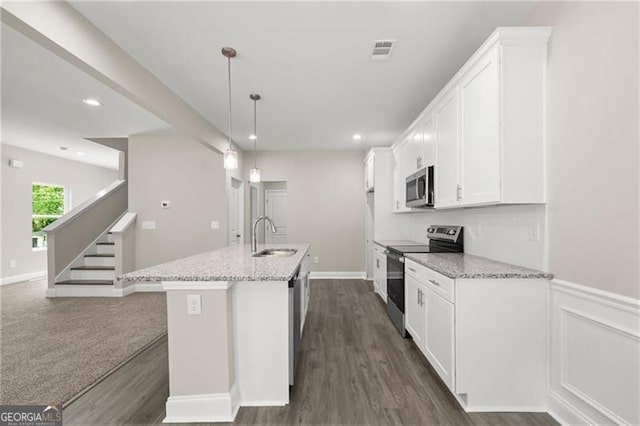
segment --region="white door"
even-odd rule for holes
[[[489,203],[500,201],[501,186],[500,165],[501,161],[500,116],[499,58],[497,47],[473,68],[469,72],[462,80],[460,91],[461,115],[460,156],[461,164],[460,169],[461,205]]]
[[[241,190],[242,182],[232,178],[231,181],[229,207],[229,244],[231,245],[240,244],[242,236],[241,230],[242,226],[241,213]]]
[[[265,225],[266,243],[287,243],[287,194],[286,190],[267,190],[265,193],[265,208],[266,216],[272,219],[276,227],[276,233],[271,232],[271,227],[267,224]]]

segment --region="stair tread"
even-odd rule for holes
[[[113,281],[105,280],[65,280],[67,281],[56,282],[55,285],[113,285]]]
[[[116,243],[112,242],[97,242],[96,245],[113,245]]]
[[[115,266],[81,266],[77,267],[72,267],[71,270],[101,270],[99,271],[108,270],[115,270]]]
[[[88,255],[84,255],[84,257],[99,257],[112,258],[116,256],[113,254],[86,254]]]

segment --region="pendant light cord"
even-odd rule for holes
[[[232,58],[228,57],[228,95],[229,115],[228,119],[229,125],[228,139],[229,145],[229,150],[233,149],[232,148],[232,137],[231,133],[232,129],[232,106],[231,93],[232,95],[231,88],[231,59]]]

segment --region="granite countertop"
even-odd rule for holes
[[[135,271],[117,278],[121,281],[287,281],[292,278],[310,248],[310,244],[258,244],[258,251],[268,248],[288,248],[297,249],[296,253],[289,257],[252,257],[251,248],[249,244],[234,245]]]
[[[423,243],[421,243],[409,240],[374,240],[374,243],[385,248],[389,246],[396,245],[402,246],[405,245],[426,245]]]
[[[502,278],[545,279],[553,279],[553,274],[493,260],[469,254],[459,253],[408,253],[404,256],[450,278],[459,279],[498,279]]]

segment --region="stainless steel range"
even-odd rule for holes
[[[405,290],[404,257],[405,253],[459,253],[463,252],[463,226],[433,225],[427,228],[428,245],[395,245],[387,246],[387,312],[392,321],[403,337],[407,335],[404,325],[405,301]]]

